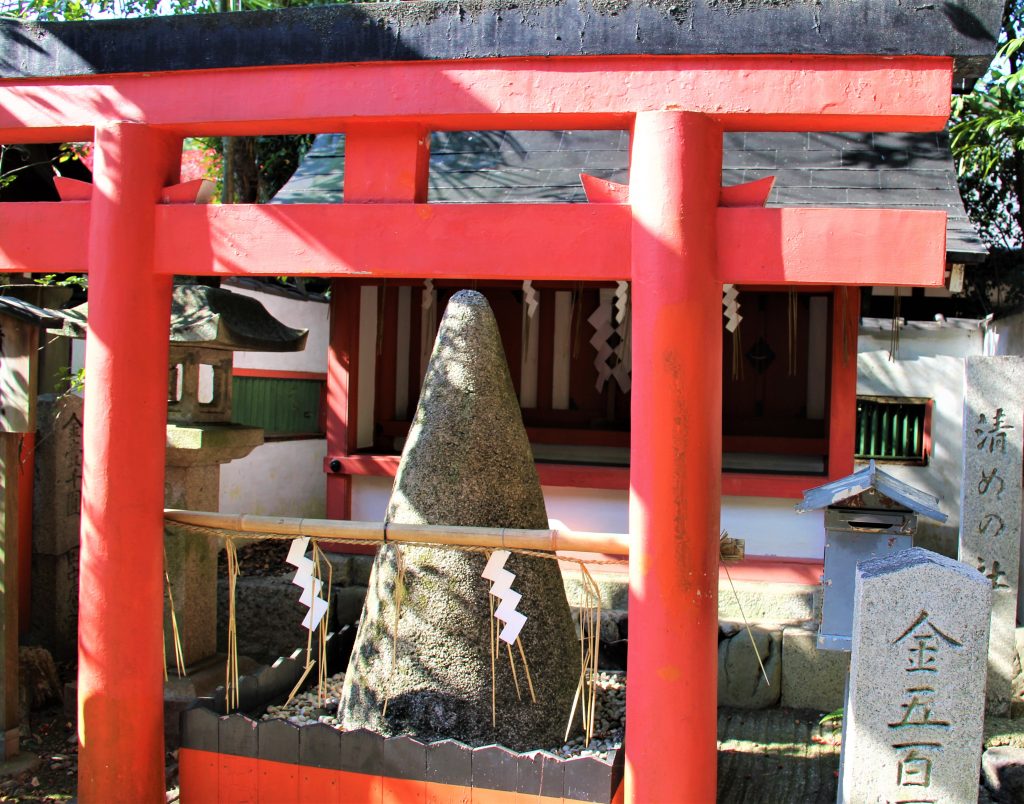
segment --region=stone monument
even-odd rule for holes
[[[82,444],[83,399],[70,393],[60,396],[47,395],[40,397],[37,418],[37,435],[33,495],[32,628],[44,638],[46,646],[60,659],[73,659],[77,651],[78,587],[78,562],[81,524]]]
[[[964,428],[959,559],[989,578],[993,592],[988,666],[987,709],[991,714],[1009,715],[1014,668],[1021,529],[1022,477],[1022,440],[1024,436],[1024,359],[1017,357],[975,357],[965,359]]]
[[[516,576],[511,588],[523,595],[516,609],[527,617],[520,636],[537,700],[532,704],[517,647],[510,649],[516,664],[521,697],[517,693],[506,644],[501,641],[492,666],[489,582],[481,577],[488,559],[484,553],[434,548],[385,546],[378,551],[339,710],[345,729],[365,727],[386,735],[408,733],[422,741],[453,737],[472,745],[499,743],[517,751],[562,744],[580,671],[578,645],[557,561],[513,554],[505,566]],[[452,297],[440,326],[416,412],[393,487],[387,520],[400,523],[521,528],[548,528],[545,505],[493,314],[482,294],[463,290]],[[492,671],[495,719],[492,726]]]
[[[912,548],[860,563],[857,570],[851,666],[844,718],[838,801],[842,804],[866,802],[964,802],[977,800],[985,698],[985,671],[992,590],[988,579],[972,567],[920,548]]]

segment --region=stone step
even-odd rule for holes
[[[808,583],[768,582],[734,578],[731,583],[727,576],[719,582],[719,618],[725,620],[747,621],[751,623],[797,624],[819,622],[821,601],[820,585]],[[623,610],[628,609],[628,580],[626,574],[591,572],[591,576],[600,590],[602,609]],[[584,605],[585,599],[582,573],[563,567],[563,580],[570,605],[576,607]]]

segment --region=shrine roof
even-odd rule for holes
[[[800,206],[935,209],[947,212],[947,257],[954,262],[980,262],[988,252],[967,216],[957,186],[955,171],[946,133],[895,134],[735,132],[724,135],[723,184],[727,186],[775,175],[777,181],[767,202],[770,207]],[[432,135],[428,200],[437,203],[582,203],[587,201],[578,177],[581,172],[627,184],[629,136],[621,131],[501,131],[497,132],[436,132]],[[275,203],[340,203],[344,168],[344,135],[319,135],[292,178],[274,199]]]
[[[983,73],[993,54],[1001,20],[1003,0],[947,0],[937,3],[900,3],[887,0],[547,0],[420,0],[413,2],[359,3],[242,13],[186,15],[140,19],[34,24],[0,20],[0,78],[40,77],[349,62],[618,55],[929,55],[954,57],[957,86],[968,86]]]
[[[848,476],[805,491],[803,499],[795,507],[797,512],[802,513],[832,506],[845,507],[869,490],[874,490],[891,502],[941,523],[949,518],[939,510],[939,501],[935,496],[907,484],[878,468],[872,459],[868,465]]]
[[[58,324],[59,320],[51,311],[14,297],[0,295],[0,316],[9,316],[32,324],[39,327],[50,327]]]

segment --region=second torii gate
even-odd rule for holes
[[[948,117],[955,56],[986,54],[998,28],[998,2],[972,2],[985,35],[970,41],[945,12],[918,10],[916,18],[874,0],[815,7],[816,28],[849,26],[843,47],[809,43],[804,33],[777,36],[767,48],[729,48],[729,38],[750,20],[704,1],[692,3],[690,33],[654,4],[626,3],[614,14],[545,5],[466,12],[441,3],[359,5],[266,14],[0,28],[6,59],[0,79],[0,142],[94,141],[94,186],[90,201],[4,205],[0,210],[0,271],[89,272],[90,321],[85,418],[79,672],[80,798],[85,802],[162,800],[162,517],[168,314],[173,274],[633,281],[633,348],[629,685],[626,801],[713,800],[715,793],[718,539],[721,455],[721,283],[939,286],[943,283],[945,215],[934,211],[719,208],[722,133],[726,130],[920,131],[941,129]],[[616,128],[632,130],[629,205],[434,205],[425,202],[430,130]],[[347,133],[344,205],[198,206],[159,203],[166,187],[177,182],[183,136],[335,131]],[[499,24],[503,14],[515,15],[518,32],[534,17],[560,36],[541,47]],[[774,20],[810,26],[810,10],[795,6],[747,11]],[[917,56],[885,37],[898,26],[918,25]],[[337,354],[330,367],[343,400],[347,375]],[[595,29],[603,32],[591,50],[576,45]]]

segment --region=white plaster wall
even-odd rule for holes
[[[986,354],[995,355],[1024,355],[1024,313],[1016,313],[1016,314],[992,321],[986,334],[987,343]]]
[[[919,520],[917,543],[955,556],[958,540],[962,450],[963,357],[982,353],[983,335],[979,328],[937,327],[926,329],[903,328],[900,333],[898,359],[890,362],[888,355],[890,334],[888,328],[873,330],[860,329],[857,394],[932,398],[934,402],[932,422],[932,454],[928,465],[922,467],[882,464],[884,471],[937,497],[942,511],[950,517],[943,526],[926,519]]]
[[[326,441],[322,439],[306,439],[269,442],[257,448],[247,457],[222,465],[220,475],[220,511],[228,513],[247,513],[256,515],[324,518],[326,503],[326,476],[323,470],[323,462],[326,455]]]
[[[327,448],[325,439],[296,439],[270,442],[258,447],[247,457],[221,466],[220,478],[220,511],[230,513],[249,513],[257,515],[307,517],[325,517],[326,499],[326,477],[322,467]],[[229,281],[224,286],[233,292],[258,299],[272,316],[288,326],[309,330],[305,349],[300,352],[273,353],[269,352],[235,352],[233,361],[236,368],[325,373],[329,338],[329,304],[318,301],[305,301],[237,286]]]
[[[746,497],[723,497],[721,517],[721,526],[731,537],[744,539],[746,556],[766,556],[821,560],[823,556],[825,538],[823,513],[819,511],[799,515],[794,509],[797,500],[774,498]]]
[[[745,539],[747,555],[753,555],[821,559],[824,545],[823,514],[819,512],[800,515],[794,511],[794,501],[769,498],[724,497],[722,507],[722,527],[735,537]],[[573,530],[628,533],[628,492],[544,486],[543,490],[549,518],[560,521]],[[377,522],[384,517],[392,486],[391,478],[356,477],[353,488],[353,519]]]

